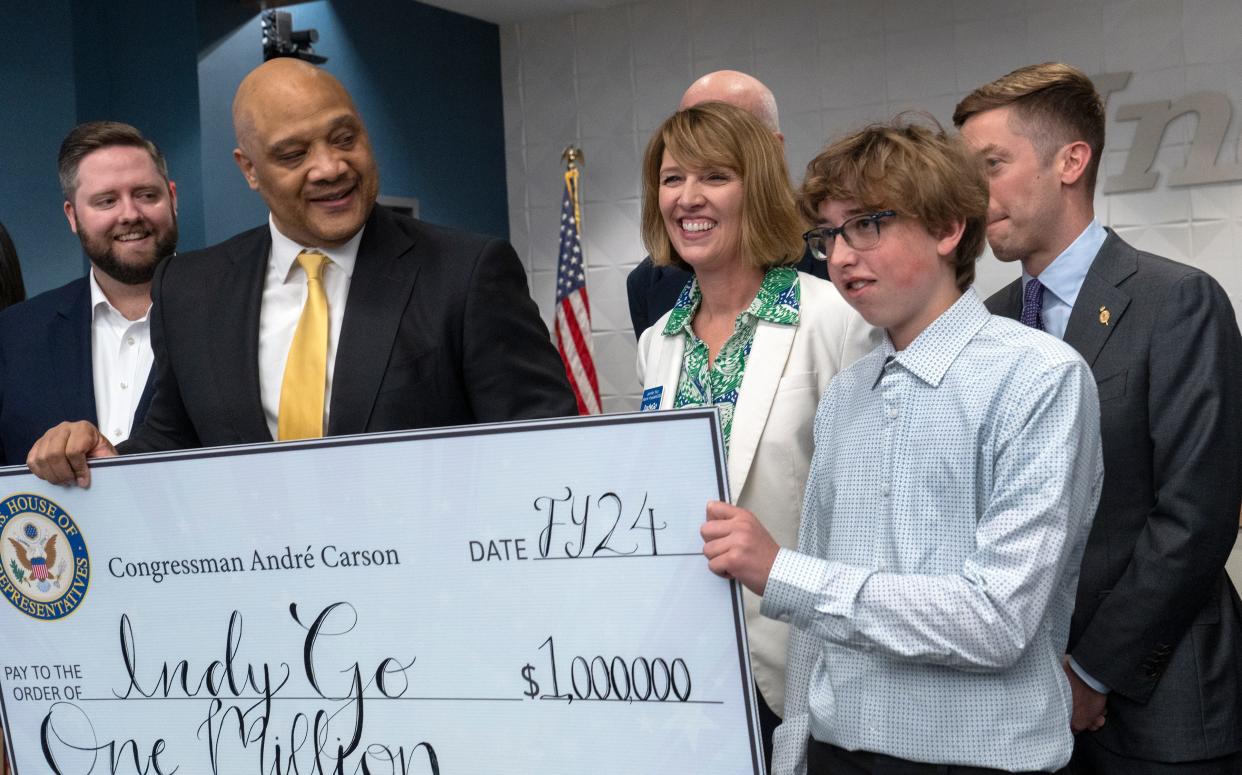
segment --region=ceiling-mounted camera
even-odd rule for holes
[[[322,64],[327,61],[327,57],[313,53],[312,44],[318,42],[318,32],[314,29],[293,31],[292,26],[292,15],[287,12],[269,10],[263,12],[261,19],[264,61],[280,57],[293,57],[315,64]]]

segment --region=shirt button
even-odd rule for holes
[[[126,339],[126,344],[131,345],[131,346],[135,344],[135,338],[131,336]]]
[[[898,409],[894,406],[889,405],[886,410],[886,414],[889,419],[896,419],[899,413]]]
[[[127,389],[128,385],[126,382],[122,381],[121,383],[120,381],[120,388],[123,389]]]
[[[117,437],[121,436],[122,432],[123,431],[119,428],[114,428],[113,433],[114,438]]]
[[[890,486],[886,483],[881,486],[881,493],[883,497],[887,498],[890,494]]]

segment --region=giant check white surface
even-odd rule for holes
[[[707,571],[698,531],[706,500],[726,497],[715,412],[689,411],[482,427],[117,459],[96,465],[90,490],[53,487],[17,470],[0,472],[0,632],[0,706],[16,775],[39,773],[395,773],[754,773],[762,770],[738,590]]]

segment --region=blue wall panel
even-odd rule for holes
[[[73,23],[69,0],[50,0],[23,5],[21,11],[6,13],[0,27],[0,137],[0,220],[11,234],[21,260],[27,293],[32,295],[68,282],[83,273],[84,261],[77,238],[70,232],[62,210],[63,200],[56,177],[56,157],[62,137],[76,122],[73,46]]]
[[[365,4],[319,1],[282,7],[293,15],[294,29],[315,28],[320,36],[314,50],[330,58],[324,67],[340,79],[351,92],[368,127],[381,173],[382,194],[420,199],[420,217],[439,224],[508,237],[498,28],[494,25],[406,0],[374,0]],[[201,21],[203,27],[214,25],[217,37],[199,59],[199,87],[208,242],[214,242],[263,221],[267,212],[257,194],[250,191],[230,158],[234,143],[231,121],[231,100],[238,84],[249,70],[261,63],[260,22],[258,14],[235,25]]]
[[[65,223],[55,171],[55,154],[64,135],[79,121],[107,118],[132,122],[163,147],[178,187],[182,250],[214,243],[265,221],[266,209],[257,194],[248,189],[232,160],[231,100],[240,78],[261,62],[260,18],[253,5],[215,0],[174,0],[156,4],[134,0],[44,0],[7,15],[0,29],[0,103],[6,116],[0,128],[0,216],[18,246],[29,293],[38,293],[82,275],[85,267],[79,244]],[[326,67],[349,87],[369,128],[381,169],[382,193],[419,199],[422,217],[448,226],[508,236],[498,27],[407,0],[318,0],[282,8],[293,14],[296,29],[317,28],[321,37],[316,49],[331,58]]]

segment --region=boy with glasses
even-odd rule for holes
[[[802,209],[820,225],[807,234],[808,247],[826,258],[837,290],[871,323],[886,330],[885,342],[836,377],[821,400],[797,552],[775,545],[751,512],[712,502],[702,532],[710,568],[764,595],[762,614],[792,623],[785,723],[777,730],[774,772],[959,773],[1056,770],[1069,760],[1071,697],[1061,666],[1081,557],[1102,478],[1096,390],[1088,367],[1074,351],[1054,338],[988,313],[970,285],[983,243],[988,194],[984,173],[961,142],[936,127],[901,121],[866,128],[835,143],[810,163],[800,198]]]

